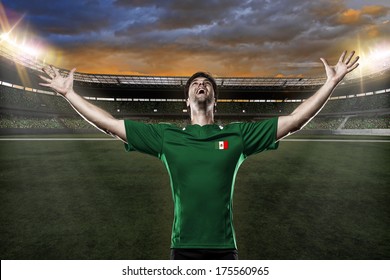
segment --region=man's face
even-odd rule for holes
[[[205,101],[207,105],[212,104],[215,102],[214,95],[214,90],[212,84],[207,78],[203,77],[199,77],[194,79],[191,83],[189,88],[188,95],[187,106],[190,106],[191,103],[205,103]]]

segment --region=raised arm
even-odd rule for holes
[[[279,140],[286,136],[303,128],[311,119],[317,115],[326,103],[334,90],[346,74],[357,68],[359,64],[357,62],[359,58],[357,55],[354,59],[354,51],[346,58],[347,53],[345,50],[340,57],[340,58],[335,66],[330,66],[327,61],[322,57],[321,60],[324,65],[326,71],[327,79],[324,85],[313,95],[300,105],[288,116],[281,116],[278,121],[277,138]]]
[[[47,87],[62,95],[67,100],[80,116],[104,133],[114,136],[125,142],[127,142],[125,129],[123,120],[119,120],[113,117],[111,114],[92,104],[76,93],[73,89],[73,76],[76,69],[72,69],[67,77],[63,77],[55,67],[51,66],[43,69],[48,77],[40,75],[40,78],[46,82],[44,83],[40,83],[41,86]]]

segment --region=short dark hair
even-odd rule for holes
[[[185,99],[187,99],[188,98],[189,88],[193,80],[194,80],[199,77],[203,77],[207,79],[211,82],[214,92],[214,96],[216,100],[218,95],[217,89],[217,85],[215,80],[210,73],[204,72],[198,72],[194,74],[188,79],[188,80],[185,86],[184,92],[185,94]]]

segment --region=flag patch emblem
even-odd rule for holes
[[[228,149],[228,141],[217,141],[215,144],[215,148],[220,150],[224,150]]]

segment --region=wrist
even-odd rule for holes
[[[66,91],[65,95],[64,93],[64,97],[66,97],[68,98],[76,93],[74,91],[72,87],[70,90]]]
[[[330,78],[328,78],[325,83],[327,85],[334,87],[338,85],[340,83],[342,79]]]

